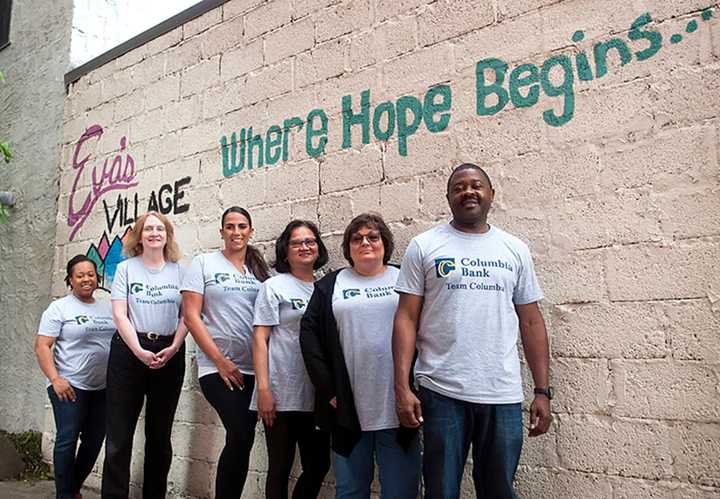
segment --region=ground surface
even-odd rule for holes
[[[24,482],[12,481],[4,481],[0,483],[0,499],[55,499],[55,491],[54,482],[50,481]],[[99,494],[89,490],[83,490],[83,499],[99,499]]]

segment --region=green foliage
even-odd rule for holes
[[[42,440],[42,435],[40,432],[30,431],[19,433],[8,433],[3,431],[2,433],[12,441],[25,464],[25,469],[20,478],[24,480],[47,480],[53,478],[48,465],[43,461],[41,448]]]
[[[4,159],[5,163],[9,163],[13,156],[13,154],[9,143],[0,141],[0,153]]]
[[[0,155],[6,164],[9,163],[13,156],[12,150],[10,146],[9,142],[0,140]],[[8,223],[9,218],[9,207],[1,203],[0,204],[0,224]],[[2,72],[0,70],[0,83],[5,83],[5,78]]]

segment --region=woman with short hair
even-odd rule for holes
[[[343,254],[351,266],[328,274],[316,283],[315,290],[302,321],[300,340],[306,367],[317,392],[319,424],[332,432],[337,499],[369,499],[376,459],[378,464],[382,498],[391,499],[415,499],[418,493],[420,470],[420,452],[417,431],[400,426],[395,410],[394,377],[392,350],[393,318],[398,305],[398,296],[393,289],[400,269],[388,264],[394,248],[393,234],[379,215],[368,213],[355,217],[346,228],[343,238]]]
[[[56,428],[56,433],[53,452],[53,462],[57,499],[78,499],[83,484],[93,467],[100,451],[105,434],[105,420],[106,408],[105,393],[107,364],[111,339],[115,331],[109,302],[94,298],[94,291],[99,287],[96,263],[85,255],[76,255],[67,264],[65,282],[71,290],[70,294],[51,303],[42,315],[35,344],[35,351],[39,365],[47,379],[46,388],[52,406]]]
[[[181,296],[180,289],[182,269],[178,263],[180,252],[175,240],[173,226],[165,216],[152,210],[137,219],[123,246],[124,253],[130,258],[119,263],[115,274],[111,296],[113,317],[118,330],[112,341],[107,376],[107,401],[108,405],[106,450],[102,481],[102,498],[107,499],[126,499],[129,495],[130,466],[134,433],[141,409],[145,403],[145,432],[143,490],[144,499],[165,498],[167,479],[172,459],[171,431],[183,381],[185,366],[185,338],[187,331],[180,315]]]
[[[328,262],[328,255],[317,228],[311,221],[293,220],[286,227],[276,242],[276,269],[279,273],[262,284],[255,306],[253,356],[257,381],[251,407],[256,409],[264,424],[268,454],[268,472],[266,482],[266,499],[288,499],[288,482],[294,459],[296,446],[298,446],[303,470],[293,490],[292,499],[308,499],[317,497],[330,464],[329,434],[316,428],[313,416],[315,401],[314,389],[305,370],[299,344],[300,322],[313,290],[314,272]]]
[[[220,236],[223,241],[223,249],[195,256],[182,284],[183,310],[185,321],[199,348],[197,356],[199,382],[202,393],[218,414],[225,429],[225,445],[219,456],[215,485],[215,499],[237,499],[241,497],[248,471],[250,455],[254,440],[257,417],[249,408],[255,380],[252,359],[252,333],[253,311],[260,284],[268,278],[268,268],[260,252],[249,243],[254,231],[250,213],[242,207],[234,206],[227,209],[221,217]]]

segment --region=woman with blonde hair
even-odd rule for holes
[[[129,496],[130,465],[134,433],[140,412],[145,401],[145,433],[143,499],[164,498],[166,494],[167,478],[172,458],[171,434],[173,421],[183,381],[185,366],[185,351],[184,342],[187,330],[180,316],[182,270],[178,262],[181,253],[175,241],[173,226],[164,215],[151,210],[137,219],[123,249],[129,258],[118,265],[112,287],[112,313],[118,332],[112,339],[107,375],[107,426],[106,451],[102,482],[102,498],[125,499]]]

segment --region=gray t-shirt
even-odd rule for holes
[[[392,349],[393,320],[398,304],[399,297],[394,288],[399,272],[396,267],[387,267],[382,274],[370,277],[361,276],[351,269],[343,269],[338,273],[332,297],[332,305],[360,424],[362,431],[373,431],[398,427],[399,423],[395,409],[394,379]]]
[[[419,354],[415,367],[416,380],[421,385],[446,396],[471,402],[496,404],[521,402],[523,398],[520,366],[517,349],[519,322],[514,306],[539,301],[542,297],[529,250],[521,240],[493,226],[485,234],[470,234],[456,230],[449,224],[443,224],[420,234],[412,240],[403,259],[400,275],[395,290],[424,297],[417,340]]]
[[[112,337],[116,330],[113,322],[110,303],[97,299],[92,303],[86,303],[70,294],[51,303],[42,315],[37,335],[47,336],[56,338],[54,346],[54,363],[59,375],[64,378],[74,387],[84,390],[100,390],[105,388],[108,358]],[[50,382],[46,381],[48,387]]]
[[[182,274],[182,268],[178,263],[166,262],[162,269],[149,269],[144,266],[142,258],[138,256],[122,261],[117,267],[112,287],[111,300],[127,300],[129,319],[135,328],[137,332],[155,332],[161,335],[169,335],[174,334],[178,326],[180,315],[181,296],[179,291]]]
[[[306,371],[299,344],[300,323],[314,289],[313,283],[301,281],[289,273],[282,273],[271,278],[262,283],[255,303],[254,316],[254,325],[272,326],[268,347],[269,351],[269,375],[271,391],[278,411],[303,411],[308,412],[314,410],[314,388]],[[250,408],[256,411],[257,385],[253,395]]]
[[[212,339],[223,354],[234,362],[242,373],[253,374],[252,349],[252,341],[253,311],[260,284],[254,275],[246,268],[244,273],[239,271],[221,252],[217,251],[196,256],[193,260],[190,269],[185,273],[181,290],[203,294],[202,318]],[[198,369],[200,377],[217,371],[213,363],[199,348],[197,354]]]

